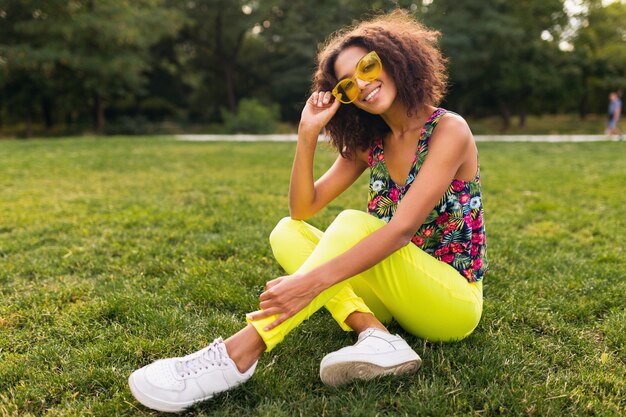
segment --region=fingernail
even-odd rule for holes
[[[263,329],[266,331],[270,330],[269,326],[267,326]]]

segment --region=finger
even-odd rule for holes
[[[257,311],[252,313],[249,313],[246,315],[249,320],[254,321],[264,319],[264,318],[279,314],[280,313],[279,309],[275,308],[269,308],[269,309]]]
[[[309,101],[313,104],[316,104],[318,100],[318,97],[319,93],[317,92],[313,92],[310,97]]]
[[[269,300],[267,301],[262,301],[259,303],[259,307],[263,310],[265,310],[274,307],[279,307],[277,306],[276,306],[273,300]]]
[[[324,104],[328,104],[330,101],[331,97],[331,93],[332,92],[328,91],[323,94],[323,102]]]
[[[323,104],[323,100],[324,94],[323,92],[319,92],[318,97],[317,105],[320,106],[324,105]]]
[[[282,281],[282,278],[278,278],[267,282],[265,287],[266,291],[270,289],[278,284]]]
[[[269,300],[273,297],[274,293],[270,290],[268,290],[264,292],[259,296],[260,301],[264,301]]]
[[[277,319],[268,325],[264,327],[264,330],[268,331],[271,330],[281,324],[290,317],[285,314],[281,314]]]

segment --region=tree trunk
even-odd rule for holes
[[[222,62],[222,71],[224,78],[224,82],[226,90],[226,97],[228,101],[228,107],[232,114],[235,114],[237,110],[237,102],[233,74],[233,69],[237,60],[237,56],[245,35],[246,31],[239,32],[235,46],[227,49],[224,47],[222,35],[223,25],[222,13],[220,11],[215,18],[215,35],[216,55],[218,62]]]
[[[47,98],[42,98],[41,103],[42,115],[43,113],[44,119],[45,127],[48,132],[53,126],[52,111],[52,109],[51,100]]]
[[[583,72],[582,86],[582,90],[583,92],[580,99],[579,106],[579,115],[581,120],[585,119],[587,114],[588,100],[588,81],[587,77]]]
[[[526,127],[526,114],[525,110],[521,110],[519,113],[519,128],[521,129],[525,129]]]
[[[25,133],[26,138],[31,138],[32,136],[32,114],[30,110],[31,109],[27,109],[25,117],[26,130]]]
[[[94,95],[94,130],[97,135],[102,135],[104,131],[105,120],[104,113],[104,105],[101,97],[97,91]]]
[[[232,114],[235,114],[237,110],[237,104],[236,97],[234,89],[233,74],[229,64],[224,64],[224,74],[228,100],[229,108]]]
[[[499,104],[500,109],[500,113],[502,120],[502,126],[501,130],[504,132],[508,130],[510,128],[511,122],[511,113],[508,107],[504,102],[500,101]]]
[[[579,116],[581,120],[586,120],[587,110],[588,95],[586,91],[584,91],[580,99],[579,106]]]

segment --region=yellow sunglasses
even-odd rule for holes
[[[333,96],[342,103],[347,104],[351,103],[357,99],[360,91],[357,81],[357,78],[369,82],[375,80],[380,74],[382,70],[382,63],[380,58],[375,51],[371,51],[359,60],[356,67],[356,72],[353,76],[340,80],[332,91]]]

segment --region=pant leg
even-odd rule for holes
[[[461,339],[471,332],[477,325],[482,311],[482,286],[470,284],[452,267],[435,259],[412,244],[409,244],[368,270],[327,289],[314,298],[308,306],[270,331],[265,331],[263,327],[275,320],[276,316],[250,322],[257,330],[264,340],[269,351],[284,338],[286,334],[324,305],[351,281],[363,279],[405,329],[415,335],[433,340],[444,340]],[[386,224],[366,213],[353,210],[346,210],[339,215],[326,231],[313,251],[296,272],[306,272],[345,252],[365,237]]]
[[[270,235],[270,243],[275,257],[278,262],[288,274],[292,274],[299,269],[314,250],[325,233],[305,222],[285,217],[279,222]],[[343,330],[349,331],[353,330],[345,322],[346,318],[355,311],[374,314],[382,323],[391,321],[391,314],[380,300],[367,285],[365,281],[360,281],[354,286],[349,283],[324,305]]]
[[[460,340],[472,333],[478,324],[482,314],[482,282],[470,283],[453,267],[436,259],[413,244],[408,244],[375,266],[349,280],[354,285],[354,281],[366,281],[375,293],[382,301],[403,329],[416,336],[433,341],[443,341]]]

